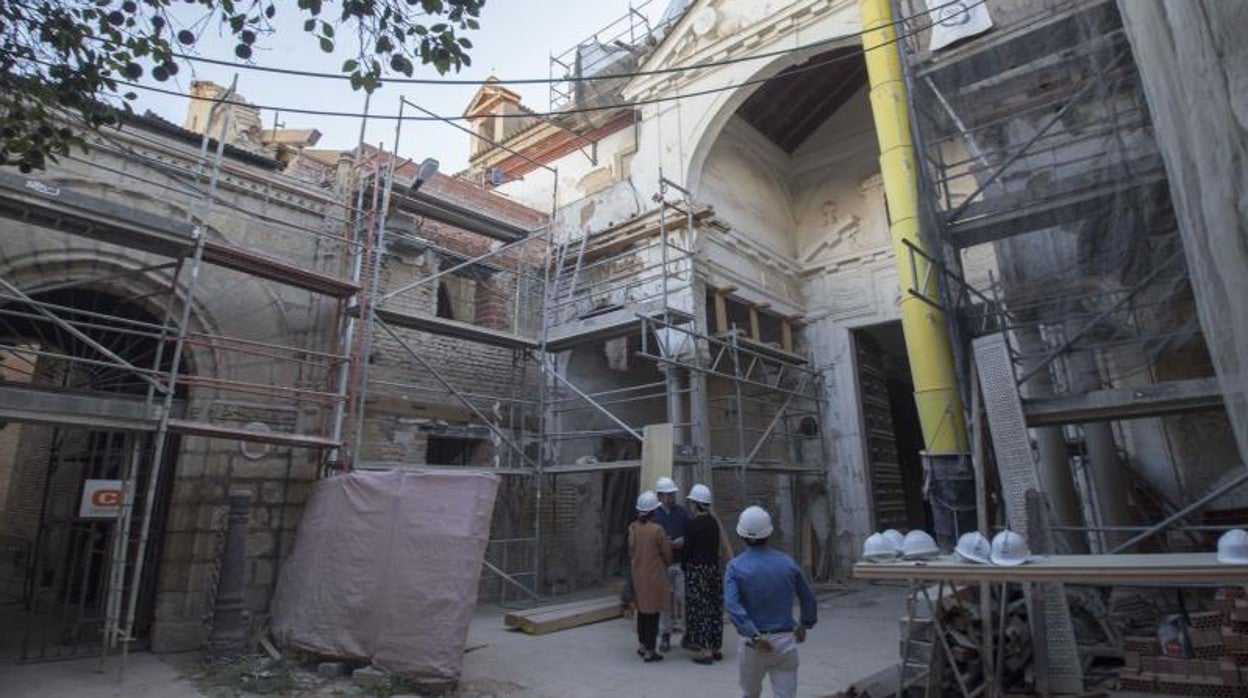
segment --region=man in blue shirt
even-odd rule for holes
[[[671,614],[664,612],[660,614],[660,633],[661,639],[659,650],[664,653],[670,651],[670,636],[673,631],[683,632],[684,604],[684,592],[683,557],[682,550],[686,523],[689,518],[689,512],[675,500],[680,489],[670,477],[661,477],[656,482],[655,490],[660,502],[660,507],[651,514],[652,520],[664,528],[672,544],[673,560],[667,571],[668,577],[672,589],[673,599]],[[682,644],[686,649],[690,649],[686,639],[682,639]]]
[[[797,645],[805,641],[806,631],[817,622],[817,600],[803,572],[791,556],[767,546],[773,530],[771,518],[761,507],[752,506],[741,512],[736,530],[748,547],[728,563],[724,576],[724,606],[741,639],[738,654],[739,684],[744,698],[756,698],[761,694],[763,678],[769,674],[775,698],[790,698],[796,695],[798,660]],[[793,598],[796,594],[800,602],[800,624],[795,624],[792,615]]]

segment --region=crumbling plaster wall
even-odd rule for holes
[[[1243,164],[1248,156],[1248,5],[1227,2],[1153,0],[1118,3],[1141,77],[1168,177],[1202,327],[1220,382],[1238,446],[1239,463],[1248,462],[1248,307],[1241,299],[1248,297],[1248,180]],[[1217,462],[1183,463],[1192,481],[1189,497],[1240,471],[1231,452]],[[1222,506],[1245,506],[1246,500],[1242,493],[1219,501]]]

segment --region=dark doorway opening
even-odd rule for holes
[[[474,451],[482,442],[477,439],[439,436],[429,435],[427,439],[426,463],[433,465],[469,465],[473,464]]]
[[[914,388],[909,369],[908,356],[899,320],[854,331],[859,383],[859,399],[866,452],[873,520],[877,530],[895,528],[903,531],[916,528],[931,530],[931,510],[923,496],[923,472],[920,454],[924,446],[918,415],[913,396]]]
[[[152,469],[153,442],[151,433],[96,427],[76,422],[70,407],[63,418],[48,424],[16,422],[0,425],[0,473],[4,495],[0,527],[0,620],[6,627],[0,649],[4,659],[41,661],[99,654],[112,580],[119,576],[125,605],[132,588],[137,587],[133,632],[139,647],[146,641],[151,626],[169,492],[178,446],[176,437],[170,437],[151,507],[151,520],[143,569],[134,569],[147,504],[147,485]],[[143,403],[149,384],[143,375],[107,360],[92,342],[154,376],[169,368],[173,352],[160,350],[160,323],[138,302],[90,288],[70,287],[33,295],[36,305],[18,302],[0,304],[0,384],[47,396],[62,395],[69,405],[78,395],[127,404]],[[127,477],[135,480],[133,515],[123,536],[117,537],[117,507],[95,510],[88,504],[115,501]],[[76,331],[45,318],[39,311],[50,308]],[[114,560],[126,561],[114,576]]]

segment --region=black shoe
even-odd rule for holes
[[[722,661],[724,657],[721,651],[715,650],[712,655],[712,659],[715,661]]]
[[[671,648],[670,639],[670,634],[663,634],[661,640],[659,648],[659,652],[664,653],[670,652]]]
[[[710,665],[714,662],[713,657],[696,657],[691,660],[695,663],[702,665]]]
[[[643,661],[647,663],[661,661],[664,659],[664,655],[655,653],[645,657]]]

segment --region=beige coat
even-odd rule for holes
[[[660,525],[650,521],[634,521],[629,527],[628,540],[636,608],[641,613],[657,613],[670,610],[671,590],[666,571],[672,560],[672,548],[665,531]]]

